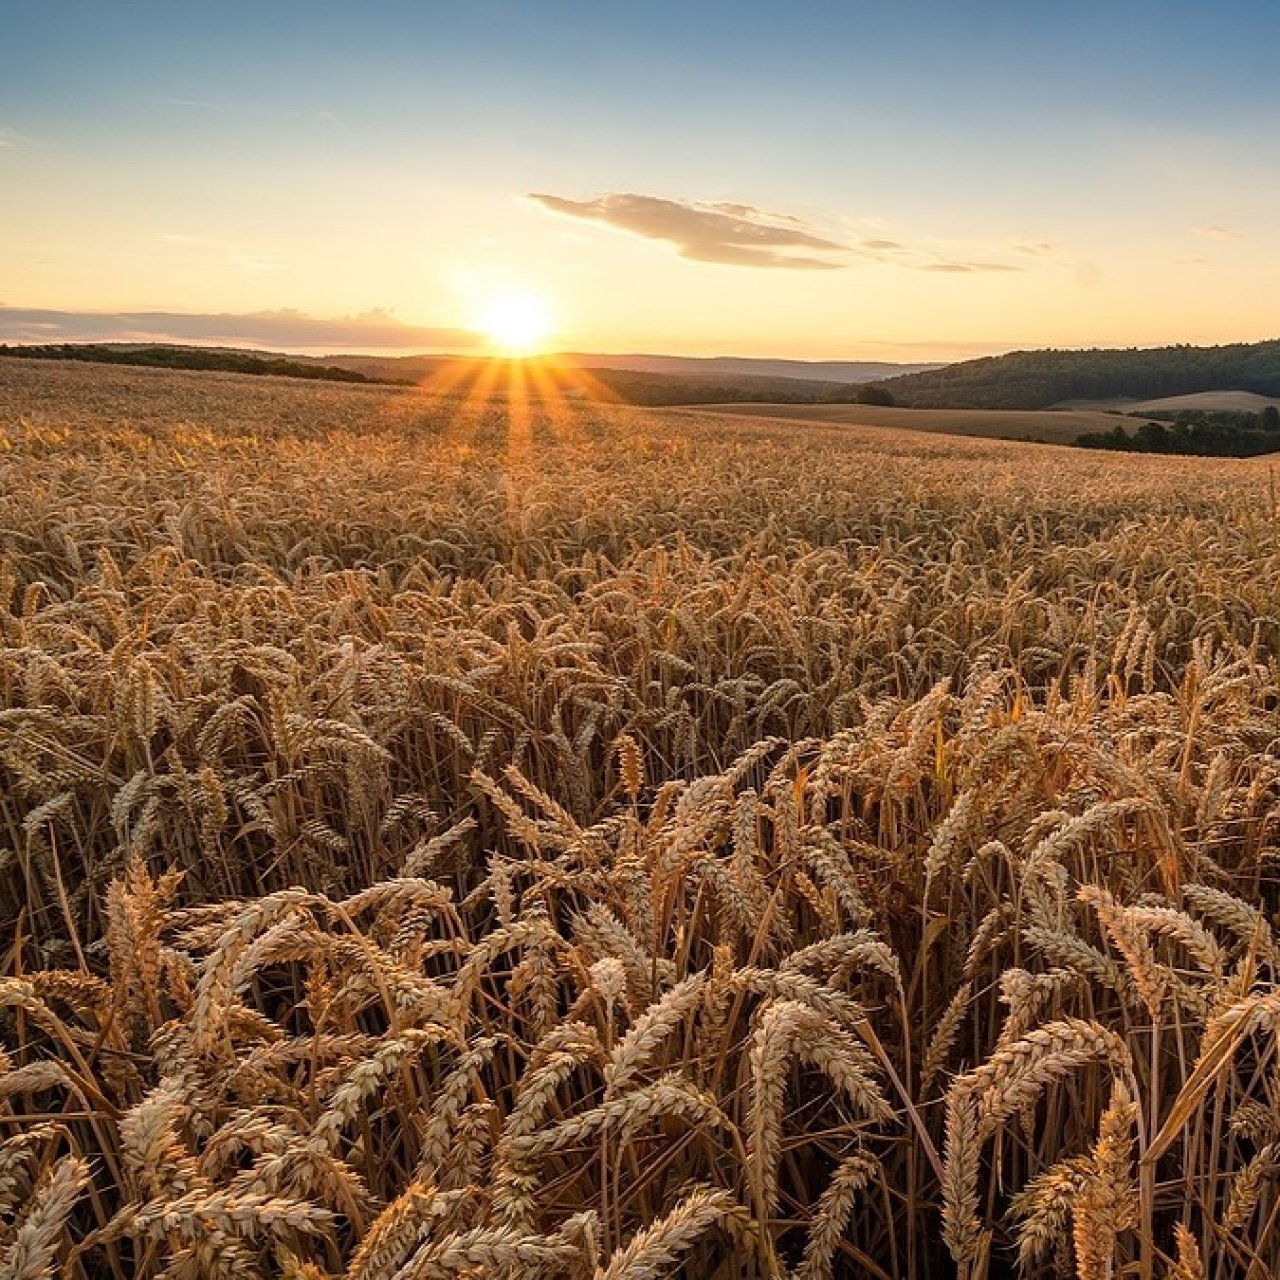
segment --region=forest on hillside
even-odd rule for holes
[[[1280,395],[1280,339],[1261,343],[1200,347],[1185,345],[1147,349],[1113,349],[1021,351],[958,363],[936,370],[891,379],[887,384],[900,405],[935,408],[1039,409],[1074,400],[1151,399],[1214,390],[1243,390],[1271,396]]]
[[[184,346],[159,345],[139,347],[98,344],[63,343],[29,346],[0,344],[0,357],[46,360],[69,360],[83,362],[293,377],[314,380],[357,383],[375,381],[362,373],[329,365],[310,363],[278,356],[265,356],[242,351]]]

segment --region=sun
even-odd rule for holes
[[[540,353],[552,331],[551,317],[545,301],[536,295],[527,293],[506,293],[494,297],[482,311],[481,326],[492,345],[512,357],[524,357]]]

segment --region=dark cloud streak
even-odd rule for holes
[[[478,345],[478,335],[465,329],[423,327],[406,324],[383,309],[340,318],[326,319],[289,309],[247,313],[118,312],[112,313],[61,311],[0,306],[0,341],[35,343],[111,341],[118,342],[186,342],[235,346],[265,346],[275,349],[348,347],[421,350],[427,348],[459,349]]]

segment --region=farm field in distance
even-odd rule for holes
[[[1082,411],[1092,409],[1104,412],[1109,409],[1125,413],[1169,414],[1192,411],[1250,413],[1258,413],[1270,405],[1280,406],[1280,400],[1248,391],[1221,390],[1141,400],[1122,400],[1069,403],[1061,408]]]
[[[801,422],[884,428],[959,436],[1071,445],[1082,433],[1111,431],[1117,424],[1129,425],[1124,418],[1100,409],[1025,410],[1021,409],[943,409],[851,404],[784,404],[730,403],[698,406],[696,412],[724,413],[735,417],[754,416]]]
[[[410,389],[67,363],[0,360],[0,910],[7,942],[0,991],[0,1186],[13,1204],[40,1190],[0,1257],[11,1273],[106,1277],[724,1277],[1270,1276],[1280,1273],[1280,941],[1280,670],[1280,512],[1269,462],[1097,453],[978,437],[1087,429],[1080,413],[948,413],[952,437],[902,428],[945,411],[758,405],[680,411],[439,396]]]

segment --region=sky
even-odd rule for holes
[[[162,3],[0,0],[0,341],[154,337],[298,350],[486,350],[486,317],[510,295],[537,300],[561,350],[911,361],[946,360],[1018,348],[1249,341],[1280,336],[1280,5],[1259,0],[895,1],[891,3],[508,0]]]

